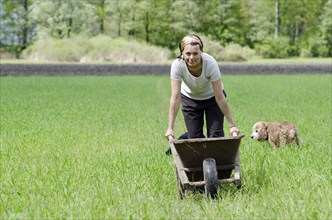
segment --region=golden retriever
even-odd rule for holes
[[[297,146],[300,147],[298,131],[294,124],[287,122],[257,122],[253,127],[253,131],[251,135],[252,140],[264,141],[268,141],[271,147],[279,147],[282,145],[288,145],[295,141]]]

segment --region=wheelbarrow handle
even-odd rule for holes
[[[238,135],[237,132],[232,132],[232,136],[237,136]]]
[[[169,134],[168,138],[169,142],[172,142],[174,139],[171,134],[170,136]]]

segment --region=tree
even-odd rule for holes
[[[246,45],[250,40],[247,36],[247,32],[250,27],[250,21],[249,6],[247,0],[224,0],[220,1],[216,0],[206,1],[202,1],[196,0],[199,10],[197,14],[197,19],[199,24],[197,28],[199,32],[204,33],[211,36],[225,46],[233,42],[238,43],[242,45]]]
[[[37,31],[39,35],[48,35],[52,37],[61,39],[65,37],[71,37],[72,34],[94,35],[94,31],[96,26],[98,17],[95,12],[95,7],[85,1],[68,0],[64,1],[60,0],[53,1],[49,1],[35,1],[33,5],[33,9],[31,13],[33,19],[37,25]]]
[[[310,35],[314,35],[317,31],[320,23],[319,16],[321,15],[323,6],[326,0],[313,0],[289,1],[283,0],[281,7],[282,13],[281,30],[283,35],[287,35],[291,38],[293,43],[296,43],[301,40],[306,40]]]
[[[29,14],[31,10],[31,6],[32,2],[31,0],[2,0],[1,3],[2,8],[1,17],[1,27],[2,31],[1,32],[0,43],[1,47],[7,47],[7,50],[14,52],[17,58],[18,58],[23,50],[27,48],[28,45],[32,42],[33,38],[33,25],[29,19]]]
[[[274,14],[274,8],[273,1],[262,1],[250,0],[249,2],[250,8],[251,13],[252,11],[252,17],[251,24],[252,22],[252,27],[248,33],[249,37],[253,43],[253,45],[258,45],[266,39],[274,34],[274,23],[275,19]]]
[[[108,4],[109,6],[109,1],[105,0],[87,0],[89,3],[95,7],[95,13],[97,17],[97,21],[99,25],[99,29],[98,33],[103,34],[105,33],[106,20],[107,14],[108,16],[107,10]]]
[[[172,4],[172,0],[166,0],[162,1],[154,0],[149,2],[149,4],[142,4],[141,2],[141,7],[144,12],[143,16],[145,15],[144,23],[145,31],[145,41],[148,43],[164,47],[172,48],[173,42],[177,41],[176,40],[176,35],[170,31],[169,25],[171,22],[171,15],[170,17],[171,12],[169,10],[165,10],[165,8],[171,8]]]
[[[276,39],[279,35],[279,0],[275,0],[275,37]]]
[[[115,0],[111,0],[105,9],[105,21],[107,25],[107,32],[105,29],[104,33],[109,35],[113,37],[123,37],[124,31],[124,25],[126,16],[124,16],[126,12],[129,14],[129,12],[127,9],[128,6],[127,1]]]
[[[113,37],[134,38],[138,38],[142,28],[141,26],[138,26],[137,9],[138,11],[137,4],[137,0],[129,0],[125,1],[121,0],[111,0],[106,9],[106,21],[108,25],[108,29],[105,33]]]
[[[332,0],[330,0],[325,4],[321,18],[321,23],[320,27],[322,32],[322,37],[326,42],[326,47],[328,50],[327,56],[332,57]]]
[[[300,54],[301,48],[310,47],[310,41],[315,42],[312,38],[319,32],[320,16],[324,3],[328,0],[301,0],[293,1],[285,0],[263,1],[255,1],[253,0],[249,2],[253,12],[253,28],[250,30],[249,35],[253,42],[261,47],[263,45],[267,51],[268,51],[273,41],[273,36],[276,42],[281,42],[283,47],[287,49],[288,53],[288,56],[296,56]]]
[[[39,37],[49,36],[57,39],[68,38],[74,35],[84,35],[91,36],[102,34],[114,37],[129,38],[155,45],[169,48],[173,51],[177,46],[178,40],[187,33],[196,33],[218,42],[223,46],[235,43],[253,48],[262,48],[269,54],[270,49],[276,51],[272,56],[279,57],[298,55],[306,49],[314,56],[331,55],[331,14],[332,0],[211,0],[207,1],[199,0],[69,0],[0,0],[1,31],[0,40],[0,46],[11,45],[18,54],[28,46],[34,39],[35,34]]]
[[[281,24],[281,32],[283,36],[288,36],[290,39],[290,44],[292,45],[292,49],[289,51],[289,55],[294,56],[300,55],[302,48],[309,48],[311,47],[313,41],[315,45],[322,44],[317,41],[317,33],[320,33],[319,24],[321,23],[319,18],[322,13],[323,6],[326,0],[310,0],[292,1],[280,0],[281,2],[282,17]],[[313,56],[317,56],[318,54],[314,52]]]

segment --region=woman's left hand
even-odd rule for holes
[[[240,132],[240,131],[236,126],[232,126],[230,129],[230,133],[233,135],[234,134],[238,135]]]

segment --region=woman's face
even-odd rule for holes
[[[189,44],[185,46],[182,53],[183,54],[183,58],[188,66],[191,67],[197,67],[201,65],[201,52],[200,47],[198,44],[194,45]]]

